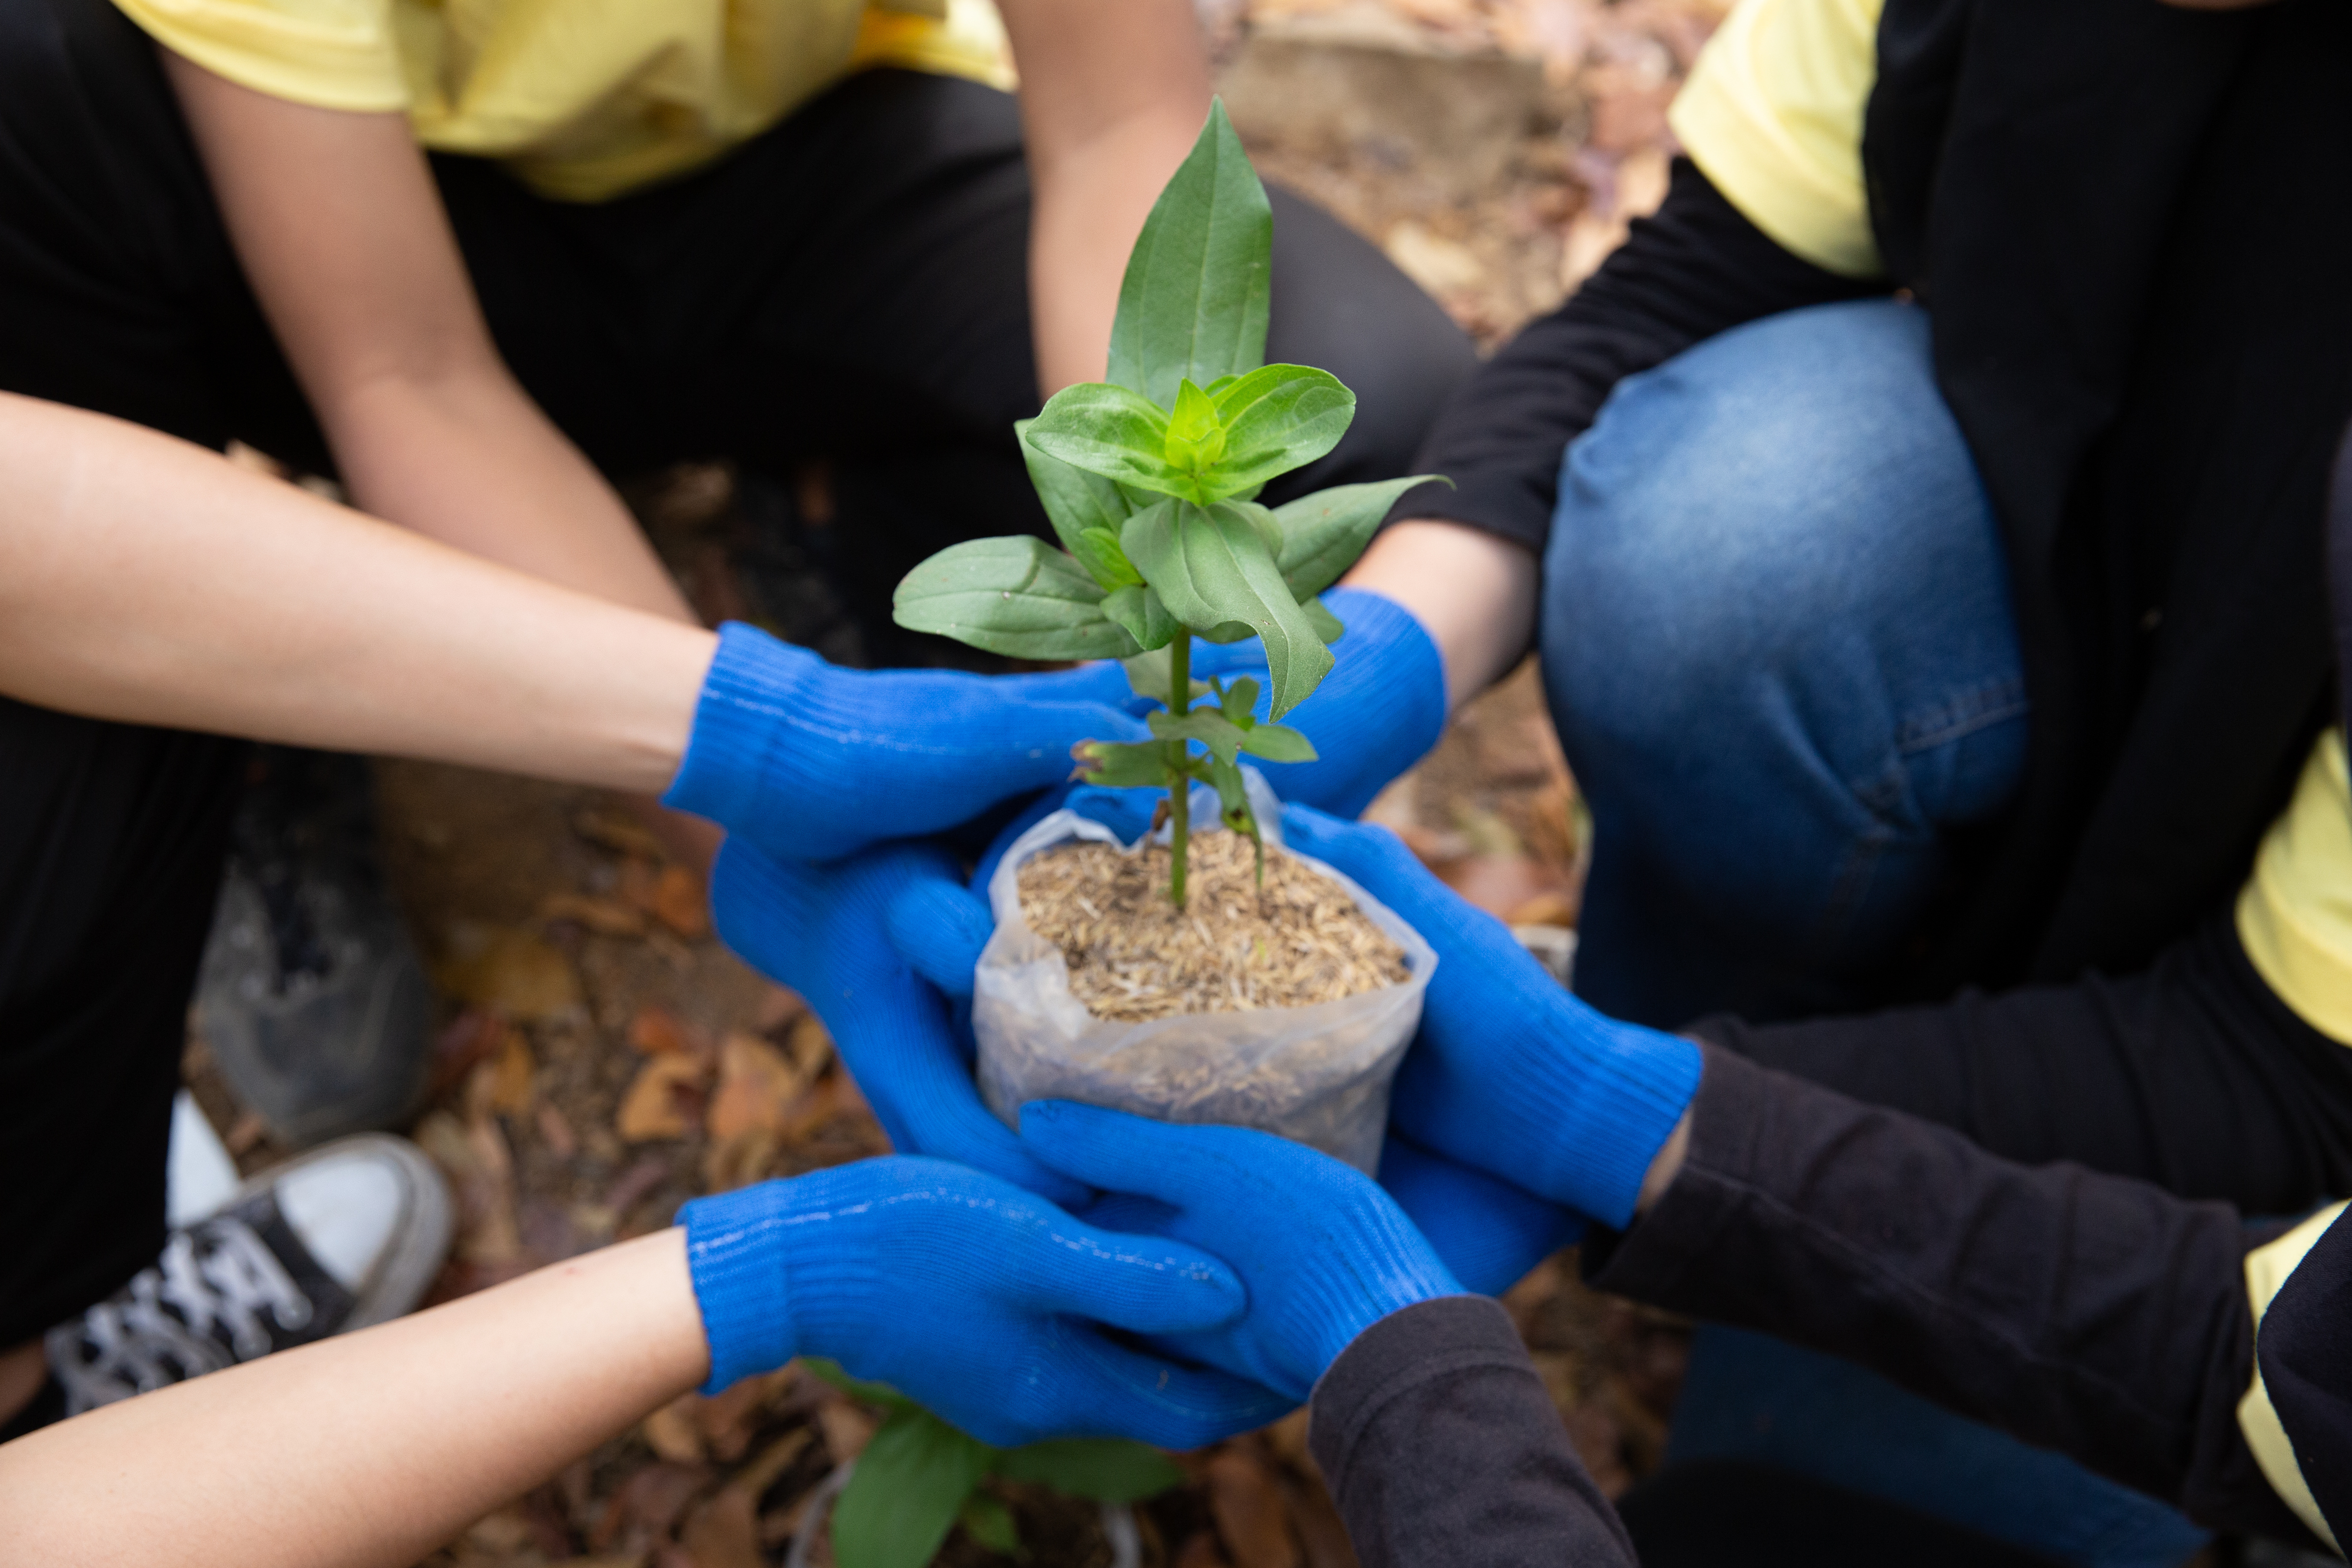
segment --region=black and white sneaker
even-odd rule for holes
[[[219,1214],[173,1232],[159,1260],[111,1298],[48,1332],[44,1348],[67,1416],[270,1353],[403,1315],[423,1298],[449,1247],[453,1219],[446,1188],[433,1163],[403,1139],[366,1133],[320,1148],[250,1180]]]
[[[196,1024],[240,1103],[258,1113],[280,1142],[298,1148],[346,1133],[396,1125],[415,1107],[428,1073],[432,994],[415,949],[383,885],[375,857],[373,793],[362,758],[264,746],[234,826],[231,851],[196,988]]]

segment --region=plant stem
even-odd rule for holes
[[[1171,898],[1179,910],[1186,906],[1186,876],[1189,839],[1190,742],[1181,739],[1169,742],[1171,779],[1170,784],[1171,869]],[[1170,711],[1179,721],[1186,716],[1190,703],[1190,628],[1180,627],[1170,646]]]

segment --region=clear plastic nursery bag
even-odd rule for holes
[[[1020,905],[1018,869],[1034,856],[1074,838],[1119,845],[1111,829],[1066,809],[1048,816],[1016,840],[1002,859],[987,889],[996,927],[978,963],[973,1015],[981,1091],[991,1110],[1012,1125],[1021,1104],[1039,1099],[1066,1099],[1179,1123],[1225,1123],[1253,1127],[1306,1143],[1373,1174],[1379,1163],[1393,1074],[1418,1026],[1423,996],[1437,961],[1435,952],[1408,924],[1345,876],[1309,857],[1297,858],[1338,882],[1372,922],[1403,948],[1410,974],[1405,981],[1334,1002],[1304,1006],[1180,1015],[1139,1023],[1097,1019],[1071,992],[1064,953],[1026,926]],[[1245,769],[1254,809],[1269,847],[1279,843],[1279,804],[1258,774]],[[1222,832],[1214,792],[1203,788],[1192,799],[1192,820]],[[1154,838],[1169,842],[1164,824]]]

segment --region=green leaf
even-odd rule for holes
[[[1268,201],[1220,100],[1214,102],[1194,147],[1159,196],[1128,260],[1109,347],[1108,379],[1172,406],[1183,378],[1210,388],[1222,377],[1249,372],[1263,362],[1268,312],[1272,219]]]
[[[1161,493],[1186,493],[1195,487],[1192,478],[1169,464],[1165,453],[1169,417],[1160,407],[1134,391],[1111,384],[1095,383],[1072,385],[1055,394],[1027,429],[1024,441],[1045,453],[1087,472]]]
[[[1442,476],[1422,475],[1384,481],[1334,487],[1318,491],[1275,510],[1284,537],[1278,554],[1282,574],[1297,597],[1303,600],[1328,586],[1360,555],[1389,510],[1405,491],[1426,482],[1452,483]]]
[[[1302,763],[1317,760],[1318,754],[1307,737],[1297,730],[1280,724],[1265,724],[1253,727],[1245,732],[1240,745],[1241,751],[1274,763]]]
[[[924,1410],[909,1407],[896,1411],[884,1423],[860,1456],[850,1480],[835,1505],[832,1526],[835,1557],[841,1568],[927,1568],[978,1483],[989,1470],[995,1451]]]
[[[1063,546],[1076,553],[1077,537],[1088,528],[1106,528],[1115,533],[1135,509],[1118,485],[1112,480],[1069,465],[1031,445],[1024,437],[1034,419],[1015,422],[1014,431],[1033,484]]]
[[[1328,373],[1305,366],[1278,364],[1266,366],[1240,378],[1216,398],[1216,411],[1225,426],[1222,458],[1201,476],[1199,499],[1204,502],[1233,497],[1322,457],[1335,447],[1352,422],[1356,395]]]
[[[1180,720],[1164,711],[1150,713],[1146,719],[1153,735],[1162,741],[1198,741],[1207,747],[1212,755],[1223,763],[1232,763],[1244,743],[1244,732],[1214,710],[1196,710]]]
[[[1168,747],[1159,742],[1116,743],[1087,742],[1075,749],[1080,764],[1076,776],[1086,783],[1108,787],[1160,787],[1168,784],[1171,772]]]
[[[1131,657],[1122,661],[1131,689],[1139,696],[1160,702],[1171,710],[1169,658],[1162,654],[1144,654]],[[1193,679],[1190,683],[1189,701],[1205,695],[1212,689],[1207,682]]]
[[[803,1357],[799,1364],[813,1375],[857,1402],[894,1409],[919,1408],[887,1384],[859,1380],[849,1375],[836,1362],[826,1358]]]
[[[1218,627],[1228,622],[1245,624],[1265,640],[1272,689],[1271,716],[1277,718],[1312,692],[1334,661],[1283,582],[1264,536],[1238,508],[1222,505],[1206,509],[1178,503],[1154,507],[1130,520],[1122,534],[1122,544],[1174,616],[1190,628]]]
[[[908,574],[894,593],[894,620],[908,629],[948,636],[964,643],[1012,657],[1043,659],[1122,658],[1138,651],[1134,637],[1102,612],[1103,589],[1071,558],[1032,536],[1012,536],[965,542],[930,557]]]
[[[1346,626],[1322,602],[1318,596],[1302,601],[1302,608],[1318,636],[1326,645],[1335,643],[1345,635]]]
[[[993,1470],[1007,1479],[1043,1484],[1066,1495],[1103,1502],[1137,1502],[1181,1485],[1184,1472],[1160,1451],[1140,1443],[1113,1438],[1054,1439],[997,1453]]]
[[[1247,731],[1255,724],[1254,710],[1260,689],[1259,684],[1252,676],[1234,679],[1224,689],[1220,706],[1226,717],[1238,727]]]
[[[970,1537],[985,1550],[1001,1556],[1018,1556],[1022,1552],[1017,1527],[1010,1510],[1001,1500],[978,1490],[967,1499],[958,1519]]]
[[[1125,628],[1143,653],[1132,657],[1140,658],[1165,647],[1181,629],[1155,593],[1147,587],[1119,587],[1106,596],[1102,605],[1105,616]]]
[[[1228,439],[1215,403],[1188,378],[1180,383],[1178,396],[1169,419],[1164,455],[1171,465],[1186,473],[1197,475],[1214,465],[1224,454]]]
[[[1121,550],[1115,529],[1097,526],[1082,531],[1071,552],[1105,590],[1142,586],[1143,580]]]

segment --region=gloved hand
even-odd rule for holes
[[[1239,1280],[1221,1261],[1180,1242],[1101,1231],[1000,1180],[945,1162],[893,1156],[690,1201],[682,1211],[692,1280],[712,1358],[707,1394],[802,1355],[830,1356],[856,1376],[887,1382],[982,1441],[1006,1447],[1067,1435],[1116,1435],[1185,1450],[1260,1426],[1282,1413],[1281,1402],[1229,1376],[1181,1366],[1116,1343],[1105,1328],[1148,1333],[1209,1331],[1239,1318],[1247,1300]]]
[[[1473,1293],[1499,1297],[1550,1255],[1580,1240],[1587,1227],[1582,1216],[1490,1175],[1427,1151],[1391,1132],[1386,1141],[1379,1168],[1380,1184],[1433,1246],[1453,1276]]]
[[[1086,1189],[1034,1162],[1011,1130],[985,1109],[973,1080],[968,1033],[954,1026],[948,1000],[925,976],[942,976],[965,998],[972,993],[972,965],[992,928],[986,907],[963,889],[955,865],[936,847],[888,844],[826,867],[780,859],[730,834],[714,866],[710,901],[718,933],[746,963],[801,994],[830,1030],[842,1058],[898,1151],[951,1159],[980,1168],[1065,1204],[1085,1202]]]
[[[1433,640],[1412,615],[1383,595],[1339,586],[1324,592],[1322,601],[1348,628],[1332,648],[1336,665],[1313,693],[1281,721],[1307,734],[1319,754],[1315,762],[1284,764],[1252,759],[1281,798],[1350,818],[1360,816],[1380,791],[1436,745],[1447,717],[1447,692],[1442,657]],[[1267,718],[1271,689],[1261,642],[1252,639],[1225,646],[1195,641],[1192,668],[1196,679],[1255,675],[1261,683],[1256,717]]]
[[[703,686],[687,752],[663,804],[706,817],[778,857],[814,860],[840,858],[878,841],[932,833],[976,816],[1001,800],[1062,781],[1072,770],[1071,746],[1085,740],[1131,742],[1150,739],[1145,723],[1118,706],[1127,683],[1116,664],[1033,675],[984,677],[951,671],[849,671],[743,624],[729,623]]]
[[[1283,814],[1286,842],[1349,876],[1420,931],[1440,956],[1423,1003],[1421,1027],[1391,1088],[1391,1126],[1423,1147],[1617,1228],[1629,1224],[1646,1172],[1696,1092],[1702,1053],[1687,1039],[1607,1018],[1563,990],[1499,921],[1465,903],[1427,871],[1392,834],[1293,807]]]
[[[1433,1298],[1465,1293],[1433,1249],[1381,1188],[1355,1169],[1307,1147],[1255,1131],[1224,1126],[1177,1126],[1066,1101],[1040,1101],[1022,1108],[1022,1136],[1040,1160],[1089,1184],[1150,1201],[1134,1211],[1152,1215],[1155,1231],[1210,1250],[1234,1268],[1248,1289],[1248,1315],[1227,1327],[1163,1338],[1162,1343],[1303,1403],[1328,1365],[1363,1331],[1394,1311]]]

